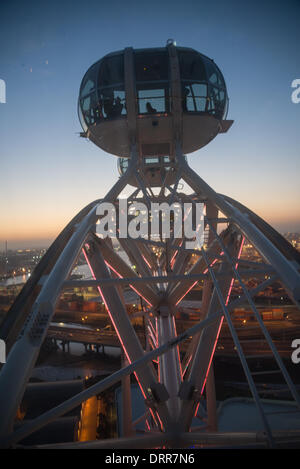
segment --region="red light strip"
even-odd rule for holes
[[[204,381],[203,386],[201,390],[201,394],[203,393],[204,389],[210,369],[214,354],[215,350],[218,340],[219,336],[222,326],[224,318],[224,316],[222,316],[220,322],[216,337],[216,339],[214,343],[213,349],[208,366],[206,375]]]
[[[221,330],[224,318],[222,315],[215,342],[214,344],[212,353],[210,359],[207,371],[203,385],[201,392],[201,394],[203,393],[204,389],[210,369],[215,350]],[[231,280],[230,286],[228,292],[225,305],[226,303],[226,307],[229,301],[232,289],[234,282],[234,276]],[[243,237],[240,247],[238,255],[238,259],[239,261],[241,255],[244,243],[245,237]],[[235,269],[237,269],[238,265],[238,260],[235,266]],[[223,252],[220,254],[222,255],[225,253]]]
[[[159,421],[160,427],[162,432],[163,430],[163,425],[158,412],[156,410],[156,415]]]
[[[155,317],[156,331],[156,345],[157,349],[159,347],[158,334],[158,319],[159,318]],[[161,382],[161,367],[160,363],[161,357],[159,356],[157,357],[158,363],[158,382]]]
[[[217,258],[215,259],[214,260],[210,265],[211,268],[218,260],[218,258]],[[208,268],[206,268],[203,273],[204,274],[206,274],[208,272]],[[223,252],[221,252],[220,255],[221,256],[225,253]]]
[[[175,252],[172,258],[171,257],[170,265],[172,269],[173,267],[175,262],[175,258],[177,255],[179,251],[177,250],[175,250]],[[183,243],[183,240],[182,239],[180,243],[179,246],[180,247],[181,247]]]
[[[193,285],[189,287],[189,288],[179,300],[177,301],[176,306],[178,305],[187,294],[198,282],[198,279]],[[210,265],[211,268],[218,260],[218,258],[217,258],[215,259],[214,260]],[[206,274],[208,272],[208,268],[204,270],[203,274]],[[222,255],[225,253],[221,252],[220,255]]]
[[[155,335],[155,343],[157,339],[156,338],[156,331],[151,321],[152,320],[148,320],[148,326],[151,330],[153,334],[154,337]]]
[[[192,356],[190,355],[187,363],[183,372],[183,376],[184,376],[187,370],[192,358]]]
[[[146,263],[150,270],[151,270],[151,266],[152,267],[150,263],[149,263],[144,255],[142,255],[142,257],[145,263]]]
[[[197,415],[200,404],[200,403],[199,401],[196,407],[195,414],[194,412],[194,417],[198,416]]]
[[[101,289],[99,285],[98,284],[97,288],[99,292],[107,310],[111,321],[112,321],[113,325],[115,329],[120,342],[121,342],[122,347],[126,355],[128,362],[131,363],[131,361],[128,354],[120,335],[112,316],[112,315],[109,309],[106,301]],[[83,253],[90,270],[93,277],[96,281],[96,277],[90,263],[87,255],[84,248],[82,251]]]
[[[148,332],[151,337],[151,338],[154,344],[155,342],[156,344],[156,339],[155,334],[149,325],[147,326],[148,328]]]
[[[150,344],[153,350],[155,350],[157,348],[155,344],[156,343],[152,341],[154,340],[150,337],[149,338]]]
[[[100,286],[96,286],[101,296],[113,325],[116,332],[129,364],[133,363],[132,362],[129,356],[124,344],[122,340],[119,332],[113,319],[110,311],[107,304],[102,292]],[[97,278],[96,277],[90,263],[84,248],[81,249],[83,253],[90,270],[92,275],[95,280]],[[141,384],[136,372],[134,372],[137,381],[143,396],[146,401],[146,395]],[[157,426],[159,426],[155,417],[154,413],[150,407],[149,409],[150,411],[154,421]],[[162,426],[158,413],[156,413],[159,419],[161,426],[162,428]],[[117,273],[116,271],[117,275],[120,275]]]
[[[150,336],[148,337],[149,343],[150,347],[151,345],[152,350],[156,349],[156,347],[154,343],[153,342],[152,338]]]
[[[183,295],[177,302],[176,305],[177,306],[187,294],[198,282],[198,280],[194,282]]]
[[[119,332],[114,321],[111,313],[108,307],[107,303],[99,285],[97,288],[101,296],[113,325],[125,354],[127,359],[130,364],[132,363],[128,353],[122,340]],[[96,279],[96,277],[90,263],[87,255],[84,249],[82,249],[84,256],[94,279]],[[144,399],[146,399],[146,395],[143,389],[136,373],[135,371],[134,373],[142,393],[144,397]]]
[[[181,363],[179,347],[178,345],[176,346],[178,357],[179,369],[180,373],[180,377],[181,381],[183,380],[183,376]],[[173,315],[173,325],[174,329],[175,337],[177,337],[177,333],[176,326],[175,318]]]
[[[226,300],[226,305],[227,307],[230,297],[234,282],[234,277],[232,277],[230,286]],[[242,238],[244,239],[242,239],[238,255],[238,260],[239,260],[241,255],[245,239],[245,237]],[[235,267],[236,270],[238,266],[238,262],[237,260]]]
[[[139,296],[144,299],[145,302],[148,303],[149,306],[153,306],[150,302],[150,301],[146,299],[143,295],[130,284],[129,283],[130,288],[135,291],[138,295]],[[121,274],[106,261],[105,260],[106,265],[120,278],[124,278]]]

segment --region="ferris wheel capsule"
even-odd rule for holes
[[[174,154],[174,137],[179,140],[184,153],[191,153],[208,144],[218,133],[226,131],[233,121],[226,121],[228,106],[228,97],[224,77],[213,60],[191,48],[177,47],[174,39],[169,39],[165,48],[134,49],[130,48],[108,54],[89,68],[84,77],[81,84],[78,103],[78,112],[84,135],[106,152],[121,157],[130,157],[130,149],[132,141],[137,142],[140,157],[162,157]]]

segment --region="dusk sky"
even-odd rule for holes
[[[10,248],[48,246],[73,216],[88,203],[105,195],[118,177],[116,157],[109,155],[78,135],[81,129],[77,114],[77,98],[82,77],[90,65],[107,53],[130,46],[137,48],[165,46],[167,39],[174,38],[178,46],[191,47],[214,59],[224,75],[230,97],[228,118],[235,121],[228,133],[219,136],[206,147],[190,155],[188,161],[201,177],[217,191],[235,198],[257,213],[281,232],[300,231],[300,124],[300,104],[294,104],[291,99],[293,79],[300,78],[300,0],[273,1],[197,0],[105,1],[87,0],[83,2],[62,0],[34,1],[0,0],[0,78],[6,82],[6,104],[0,103],[0,155],[1,159],[0,240],[0,251],[4,250],[6,239]]]

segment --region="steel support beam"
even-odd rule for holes
[[[206,264],[202,256],[192,267],[186,275],[192,279],[184,284],[181,282],[172,289],[169,295],[169,301],[174,304],[177,305],[181,300],[187,293],[198,281],[193,280],[191,276],[194,274],[203,274],[206,269]],[[218,242],[214,241],[208,249],[207,254],[212,260],[215,256],[219,256],[222,250]],[[228,230],[222,234],[222,238],[226,240],[226,239],[230,234]]]
[[[170,397],[167,402],[170,414],[175,423],[179,415],[179,411],[180,401],[178,397],[178,393],[181,382],[181,368],[180,359],[177,347],[171,349],[160,358],[159,363],[159,372],[160,382],[164,384],[168,392]],[[158,342],[158,347],[169,341],[175,339],[177,336],[173,315],[168,306],[161,306],[158,310],[157,328]]]
[[[219,336],[223,321],[223,315],[220,315],[218,321],[207,328],[202,332],[193,357],[191,362],[189,375],[186,379],[185,386],[189,385],[190,391],[187,395],[183,396],[183,400],[179,422],[183,429],[188,430],[191,424],[200,395],[203,393],[215,350],[216,344]],[[225,263],[221,263],[219,270],[227,273],[226,277],[219,280],[219,289],[226,304],[230,294],[232,282],[232,273],[229,265]],[[220,308],[219,293],[214,289],[207,313],[207,317],[215,313]],[[236,256],[240,248],[235,236],[232,236],[228,246],[228,250],[232,255]]]
[[[133,327],[131,323],[125,307],[121,300],[116,285],[103,285],[98,288],[103,300],[110,318],[115,329],[126,357],[130,363],[135,362],[144,355],[144,351]],[[153,396],[158,383],[153,366],[150,363],[138,371],[137,376],[143,396],[148,403],[152,402],[152,411],[156,412],[155,406],[166,429],[167,427],[169,414],[166,407],[165,402],[161,401],[153,402]],[[110,278],[110,274],[98,245],[98,243],[92,240],[89,244],[89,248],[86,253],[91,271],[94,277]]]
[[[56,302],[60,293],[63,282],[70,273],[76,258],[83,242],[95,221],[96,211],[96,205],[85,217],[71,237],[47,279],[35,303],[22,332],[12,348],[7,358],[7,362],[2,369],[0,375],[0,387],[1,391],[0,408],[0,438],[12,431],[15,417],[23,396],[27,382],[30,376],[46,334],[53,315]]]
[[[130,437],[134,435],[134,430],[132,422],[132,413],[131,390],[131,384],[130,375],[127,375],[122,378],[122,433],[124,437]],[[124,353],[122,355],[122,361],[123,367],[130,365]]]
[[[44,340],[55,309],[56,302],[61,291],[63,283],[70,273],[82,246],[89,233],[95,229],[97,205],[92,206],[90,210],[83,218],[78,225],[74,225],[74,231],[64,248],[39,293],[21,333],[8,355],[7,361],[0,373],[0,438],[12,431],[15,417],[33,368]],[[137,158],[136,147],[132,146],[132,157],[127,171],[115,184],[103,200],[108,201],[114,201],[127,184],[135,169]]]
[[[190,187],[194,190],[196,194],[204,196],[218,207],[218,209],[234,223],[244,235],[255,247],[266,261],[271,264],[288,291],[291,298],[299,308],[300,304],[300,274],[292,263],[285,258],[284,256],[251,221],[248,216],[229,203],[225,198],[218,194],[196,173],[188,166],[182,153],[178,143],[176,152],[179,164],[183,171],[183,178]]]
[[[214,357],[212,358],[210,366],[207,377],[205,389],[206,393],[207,421],[209,431],[217,431],[218,426],[217,413],[216,391],[215,388],[214,365],[213,361]],[[204,281],[203,289],[202,312],[201,318],[205,317],[203,313],[208,311],[208,302],[211,297],[212,287],[211,278]],[[216,206],[208,202],[206,205],[206,219],[210,219],[215,229],[218,223],[218,210]],[[214,234],[210,228],[207,243],[209,248],[214,239]],[[194,342],[196,337],[194,336],[191,342]]]
[[[176,338],[149,352],[134,362],[100,381],[74,396],[29,422],[22,424],[17,430],[3,434],[0,439],[0,448],[8,447],[23,439],[27,436],[48,424],[76,407],[84,401],[104,391],[114,384],[118,382],[125,376],[145,367],[146,364],[166,352],[173,347],[184,341],[189,337],[197,333],[215,321],[219,316],[219,312],[193,326]]]
[[[102,240],[95,236],[93,238],[95,243],[97,243],[102,254],[106,262],[116,273],[120,278],[139,278],[138,276],[130,266],[111,248]],[[158,296],[153,290],[150,285],[145,282],[141,282],[133,289],[149,303],[153,306],[158,303]]]

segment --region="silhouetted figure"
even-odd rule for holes
[[[105,101],[104,110],[107,116],[107,118],[112,118],[120,116],[122,112],[123,108],[120,97],[116,97],[114,100],[114,98],[110,96],[111,97],[107,97]]]
[[[123,105],[122,105],[120,97],[116,97],[118,98],[115,98],[115,102],[112,109],[112,113],[111,117],[117,117],[121,115],[123,109]]]
[[[146,104],[147,112],[151,114],[157,113],[157,110],[154,108],[152,106],[150,102],[147,102]]]

